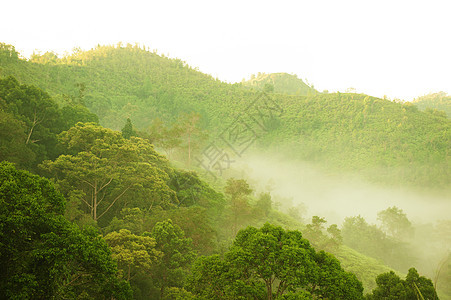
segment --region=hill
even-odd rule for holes
[[[425,111],[429,110],[430,114],[431,113],[439,114],[441,112],[436,112],[433,110],[444,111],[449,119],[451,116],[451,97],[444,92],[439,92],[437,93],[433,93],[423,96],[416,98],[411,102],[418,106],[420,110]]]
[[[249,84],[227,84],[198,71],[179,59],[170,59],[133,45],[101,46],[88,51],[77,51],[70,55],[59,58],[51,53],[33,56],[28,60],[22,59],[12,46],[2,44],[0,48],[0,76],[14,75],[21,82],[35,85],[48,91],[58,103],[65,105],[68,99],[77,98],[98,116],[101,125],[118,130],[129,117],[138,130],[146,130],[157,117],[167,124],[175,123],[181,114],[195,112],[200,115],[200,125],[212,138],[228,131],[233,124],[241,124],[241,133],[249,135],[243,138],[235,135],[233,140],[216,139],[225,146],[242,142],[240,150],[251,148],[284,150],[288,157],[315,162],[334,172],[361,172],[367,179],[388,184],[423,186],[445,188],[451,186],[450,161],[451,138],[450,121],[441,115],[421,112],[414,105],[407,103],[397,103],[361,94],[328,94],[290,95],[296,88],[305,94],[307,85],[293,75],[283,74],[260,74],[250,85],[259,89],[270,81],[274,83],[274,91],[268,90],[265,94],[249,88]]]
[[[284,73],[273,73],[269,74],[263,73],[258,73],[258,76],[252,75],[249,81],[242,80],[243,86],[251,87],[261,91],[267,90],[268,91],[272,91],[276,93],[283,93],[291,95],[302,95],[304,96],[315,92],[314,88],[309,86],[301,79],[300,79],[295,75]]]
[[[119,234],[129,240],[150,231],[156,239],[155,228],[165,226],[175,232],[175,237],[183,242],[184,234],[192,240],[194,250],[201,254],[222,253],[239,228],[268,221],[286,227],[303,228],[301,224],[274,209],[269,195],[255,195],[244,180],[219,181],[220,189],[213,189],[194,173],[175,168],[145,139],[110,130],[97,124],[97,117],[86,110],[85,105],[101,114],[100,121],[114,128],[121,128],[126,117],[139,121],[139,128],[143,129],[158,117],[169,123],[178,123],[179,113],[196,111],[204,120],[202,127],[212,135],[223,133],[219,138],[224,145],[233,141],[234,150],[252,140],[259,149],[279,150],[293,158],[314,161],[332,171],[353,170],[368,171],[372,179],[378,169],[385,179],[396,184],[424,184],[443,188],[449,186],[449,120],[440,115],[420,112],[411,104],[397,103],[360,94],[312,94],[305,96],[282,94],[269,90],[265,93],[259,93],[242,86],[225,84],[195,70],[177,60],[168,59],[137,47],[104,47],[59,58],[49,53],[26,60],[19,58],[13,47],[3,45],[0,59],[1,75],[18,75],[21,82],[12,77],[0,79],[0,145],[2,160],[14,160],[26,168],[35,169],[53,179],[68,201],[65,217],[79,225],[93,224],[112,240]],[[375,286],[372,278],[380,272],[389,271],[387,267],[342,245],[336,253],[347,270],[355,272],[368,290]],[[154,283],[147,277],[141,282],[131,282],[133,286],[144,294]],[[230,125],[247,124],[248,131],[230,131]],[[49,86],[50,93],[20,82]],[[32,166],[26,166],[32,155],[34,159]],[[145,111],[154,113],[146,117]],[[237,135],[246,133],[245,139]],[[55,103],[51,95],[60,103]]]

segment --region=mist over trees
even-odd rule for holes
[[[392,205],[374,213],[377,223],[373,224],[360,215],[348,215],[342,223],[332,224],[322,215],[307,215],[308,208],[281,198],[269,187],[262,190],[257,183],[233,167],[214,179],[206,172],[216,169],[229,141],[241,147],[250,141],[249,132],[258,136],[245,151],[277,151],[293,162],[306,161],[331,174],[354,172],[366,180],[384,186],[420,187],[432,193],[449,195],[450,177],[451,122],[442,112],[433,110],[421,111],[414,104],[391,101],[354,93],[321,93],[295,76],[283,73],[260,74],[238,84],[227,84],[198,71],[179,59],[170,59],[135,45],[100,46],[88,51],[78,50],[62,58],[50,52],[23,60],[11,45],[0,44],[0,261],[5,270],[0,277],[0,298],[13,299],[73,298],[88,299],[439,299],[449,299],[451,228],[449,220],[420,223],[412,218],[400,207]],[[199,155],[211,159],[209,169],[199,163]],[[429,97],[444,102],[447,96],[440,93]],[[255,102],[262,95],[268,98],[264,104]],[[268,107],[277,107],[277,113],[268,113]],[[255,116],[267,117],[263,122]]]

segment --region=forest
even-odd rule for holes
[[[50,52],[24,58],[10,45],[0,43],[0,260],[3,271],[0,276],[0,298],[11,299],[451,299],[451,220],[446,210],[451,204],[451,124],[448,111],[451,97],[442,92],[421,97],[412,102],[377,98],[365,94],[320,92],[294,75],[283,73],[255,75],[241,83],[229,84],[202,73],[179,59],[169,58],[145,47],[127,44],[100,46],[88,51],[78,50],[61,58]],[[382,191],[405,190],[422,196],[423,219],[412,213],[417,201],[408,195],[403,206],[373,197],[371,201],[380,203],[370,216],[362,213],[356,214],[345,204],[329,204],[320,192],[353,176],[382,195]],[[288,192],[296,183],[284,178],[284,172],[293,177],[309,177],[303,191]],[[426,215],[427,209],[438,206],[444,217]],[[291,172],[277,157],[293,167]],[[309,193],[307,185],[319,187]],[[349,191],[358,187],[347,182]],[[336,216],[326,210],[336,210]]]

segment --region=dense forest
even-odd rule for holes
[[[330,224],[322,215],[305,218],[299,206],[283,203],[270,189],[262,191],[230,164],[232,159],[256,151],[264,153],[280,152],[293,161],[306,161],[331,174],[357,173],[370,182],[380,185],[419,188],[449,197],[451,182],[450,166],[451,124],[445,113],[437,109],[419,110],[414,104],[377,98],[361,94],[319,92],[292,74],[260,74],[238,84],[227,84],[200,72],[178,59],[169,59],[145,48],[131,45],[100,46],[89,51],[78,50],[61,58],[52,53],[36,54],[25,60],[11,45],[0,44],[0,259],[3,270],[0,280],[0,297],[10,299],[293,299],[439,299],[451,299],[451,256],[451,220],[436,220],[423,224],[412,222],[402,208],[391,206],[377,213],[377,225],[359,215],[346,217],[341,224]]]

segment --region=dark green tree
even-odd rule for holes
[[[10,76],[4,79],[0,79],[0,95],[2,110],[15,117],[15,123],[20,122],[19,128],[24,132],[17,136],[18,141],[22,140],[22,135],[25,134],[25,140],[22,142],[33,152],[38,163],[47,158],[54,158],[58,153],[56,135],[63,130],[64,124],[58,106],[46,92],[33,86],[21,85],[14,77]]]
[[[392,271],[378,275],[376,279],[377,287],[373,290],[371,294],[367,295],[367,300],[404,300],[419,299],[430,300],[439,299],[431,280],[423,276],[420,276],[415,268],[410,268],[405,280],[403,280],[396,274]]]
[[[117,268],[111,257],[111,252],[108,246],[95,230],[89,228],[82,230],[64,218],[65,201],[63,197],[48,180],[24,171],[18,170],[10,163],[2,162],[0,168],[0,264],[2,268],[0,275],[0,298],[23,299],[75,298],[80,297],[91,299],[126,299],[131,297],[130,285],[117,279]]]
[[[122,132],[122,136],[126,139],[130,139],[133,136],[137,136],[137,133],[133,126],[131,121],[130,118],[127,118],[126,124],[124,126],[121,131]]]

